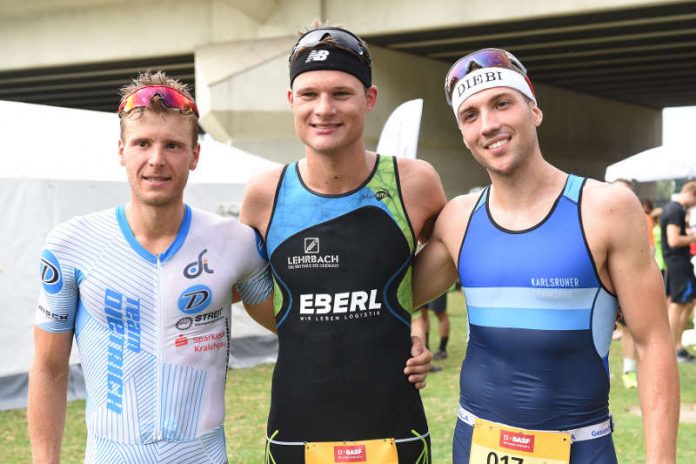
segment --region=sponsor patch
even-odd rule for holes
[[[534,450],[534,437],[535,436],[501,429],[499,446],[503,448],[528,452],[532,453]]]
[[[62,288],[63,281],[62,278],[61,268],[58,260],[50,250],[45,249],[42,254],[41,259],[40,271],[41,275],[42,285],[45,291],[51,294],[57,294]]]
[[[336,463],[343,463],[366,462],[367,458],[366,448],[365,445],[347,445],[342,446],[335,446],[334,451],[334,459]]]
[[[201,312],[208,307],[212,300],[212,292],[210,288],[204,285],[195,285],[188,288],[182,292],[178,300],[178,306],[181,311],[186,314],[196,314]]]
[[[195,278],[199,276],[204,272],[211,274],[215,272],[209,268],[207,258],[204,257],[208,250],[204,248],[199,254],[197,260],[188,264],[184,269],[183,273],[185,277],[191,279]]]

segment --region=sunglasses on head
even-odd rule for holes
[[[303,51],[309,48],[313,48],[319,45],[325,45],[346,50],[358,56],[364,62],[369,65],[371,64],[371,58],[369,52],[358,37],[352,33],[343,29],[334,27],[328,27],[310,31],[301,36],[291,50],[289,57],[289,62],[293,62],[299,55]]]
[[[454,63],[446,75],[444,88],[448,105],[452,105],[452,92],[458,82],[471,72],[479,69],[493,67],[509,69],[526,76],[527,70],[515,56],[505,50],[493,48],[487,48],[472,53],[460,59]]]
[[[161,85],[148,85],[138,89],[123,97],[119,106],[118,111],[119,115],[126,113],[135,108],[148,107],[155,96],[159,97],[163,105],[168,108],[177,109],[186,114],[194,113],[199,118],[198,109],[194,101],[178,90],[169,86]]]

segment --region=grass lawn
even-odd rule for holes
[[[257,464],[262,462],[266,416],[268,412],[272,366],[266,365],[248,369],[230,371],[226,394],[226,427],[230,462],[234,464]],[[428,387],[422,392],[431,433],[434,463],[451,463],[451,442],[458,401],[458,376],[460,364],[464,354],[466,335],[466,317],[461,293],[450,293],[448,310],[452,326],[449,349],[449,358],[438,363],[445,369],[430,376]],[[644,449],[641,418],[631,412],[638,404],[637,390],[626,390],[621,383],[621,356],[618,342],[613,342],[610,365],[612,377],[611,407],[616,425],[614,440],[620,462],[630,464],[644,462]],[[0,411],[0,455],[4,464],[24,464],[30,462],[29,442],[27,436],[25,410]],[[85,439],[84,414],[84,401],[77,401],[69,404],[67,424],[63,444],[62,462],[69,464],[82,462]],[[684,464],[696,462],[696,424],[680,424],[678,444],[678,462]],[[682,404],[696,405],[696,364],[680,366],[682,393]],[[437,343],[436,329],[437,323],[431,315],[431,341]]]

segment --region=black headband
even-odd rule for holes
[[[290,85],[292,85],[296,77],[301,74],[308,71],[325,70],[336,70],[348,73],[360,80],[365,87],[370,87],[372,83],[371,78],[371,69],[369,65],[352,52],[338,48],[326,45],[322,45],[314,48],[308,48],[299,52],[294,60],[290,62]]]

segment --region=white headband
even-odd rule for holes
[[[462,103],[471,96],[481,91],[495,87],[508,87],[517,90],[534,102],[536,105],[536,100],[532,88],[523,75],[510,69],[494,67],[476,69],[457,82],[452,92],[452,107],[456,117],[458,118],[459,109]]]

